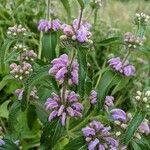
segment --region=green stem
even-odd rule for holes
[[[83,14],[83,9],[81,7],[80,17],[79,18],[78,29],[80,28],[82,16]]]
[[[47,0],[47,19],[50,20],[50,0]]]
[[[125,61],[126,61],[130,54],[131,50],[129,49],[122,62],[122,65],[124,65]]]

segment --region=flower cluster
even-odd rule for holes
[[[97,103],[97,92],[94,90],[92,90],[90,94],[89,99],[91,104],[94,105]]]
[[[143,106],[143,108],[149,110],[150,108],[150,90],[146,90],[148,91],[142,91],[144,92],[138,91],[136,93],[135,99],[137,103],[139,106]]]
[[[10,27],[8,28],[7,35],[15,37],[22,35],[20,36],[25,35],[26,35],[27,30],[23,27],[21,26],[23,25],[16,25],[12,27]]]
[[[57,19],[51,21],[42,19],[39,21],[38,28],[38,30],[43,32],[47,32],[51,30],[56,31],[60,29],[61,25],[60,21]]]
[[[72,25],[63,24],[61,27],[63,31],[64,35],[63,34],[60,38],[62,39],[61,37],[63,37],[64,39],[71,38],[72,40],[76,40],[81,43],[87,42],[91,43],[89,42],[93,43],[92,42],[90,39],[91,35],[92,35],[90,31],[89,32],[91,25],[89,23],[85,22],[80,22],[79,19],[75,19],[72,24]],[[64,38],[65,36],[66,38]]]
[[[21,80],[30,74],[33,70],[31,64],[24,62],[20,65],[15,64],[17,63],[12,63],[10,66],[11,71],[10,72],[14,77],[20,79]]]
[[[20,52],[22,51],[26,51],[27,49],[27,47],[23,44],[17,44],[12,48]]]
[[[143,25],[147,25],[149,21],[150,17],[149,15],[145,14],[143,12],[141,13],[136,13],[135,15],[135,19],[134,20],[136,25],[140,25],[139,24]]]
[[[120,131],[116,132],[116,136],[120,136],[122,132],[126,131],[125,130],[128,126],[128,124],[132,119],[133,118],[131,113],[127,113],[125,112],[121,109],[116,108],[110,111],[112,118],[117,126],[120,127]],[[138,138],[139,139],[141,138],[140,134],[144,134],[148,135],[150,133],[150,129],[149,125],[148,120],[145,119],[138,128],[139,129],[135,132],[134,137]]]
[[[130,76],[134,76],[135,74],[135,67],[132,65],[128,63],[130,62],[126,61],[124,62],[119,58],[121,57],[115,57],[117,58],[112,58],[108,61],[110,68],[111,66],[114,70],[119,72],[128,77]]]
[[[124,41],[128,48],[133,48],[134,49],[140,46],[143,46],[143,44],[145,40],[145,38],[143,37],[138,37],[133,34],[134,33],[128,32],[124,34]]]
[[[24,51],[21,55],[20,59],[23,61],[33,61],[37,58],[37,54],[32,50],[27,50],[29,51]]]
[[[50,114],[48,120],[51,122],[54,118],[59,117],[61,119],[61,123],[64,127],[67,117],[82,117],[83,105],[78,101],[79,97],[74,91],[66,91],[65,94],[64,99],[58,95],[54,93],[50,94],[53,96],[49,98],[48,98],[46,102],[45,103],[46,110],[50,110]]]
[[[33,87],[31,92],[30,93],[30,98],[35,99],[39,99],[39,97],[37,95],[37,91],[36,87]],[[22,98],[24,90],[21,88],[22,89],[17,89],[15,92],[15,93],[18,98],[18,100],[22,100]]]
[[[119,145],[118,141],[114,138],[112,136],[110,130],[112,129],[109,127],[105,127],[101,122],[97,121],[93,120],[95,121],[93,121],[86,127],[82,129],[83,134],[85,137],[88,144],[88,150],[100,149],[101,150],[107,149],[112,150],[116,150]]]
[[[69,55],[64,54],[62,55],[58,58],[54,59],[51,63],[53,64],[52,68],[49,70],[49,74],[55,77],[55,79],[60,83],[58,84],[62,84],[64,82],[65,78],[69,78],[69,84],[78,84],[78,70],[79,65],[76,59],[74,59],[74,60],[70,62],[68,56]]]

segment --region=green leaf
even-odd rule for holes
[[[85,138],[82,136],[80,136],[72,140],[66,145],[64,149],[67,150],[86,150],[87,148],[85,144]]]
[[[134,141],[132,141],[132,146],[134,149],[135,150],[142,150],[138,144]]]
[[[30,130],[32,129],[35,122],[37,118],[36,107],[33,105],[29,105],[28,109],[27,110],[27,123]]]
[[[113,43],[117,43],[121,42],[121,37],[113,37],[109,38],[99,42],[98,44],[103,45],[105,46]]]
[[[15,40],[7,39],[4,41],[4,43],[1,48],[0,51],[0,63],[1,65],[4,64],[4,60],[10,47],[13,43]]]
[[[77,0],[80,5],[81,8],[84,9],[84,5],[85,7],[83,0]]]
[[[118,83],[120,79],[120,76],[110,70],[106,70],[103,74],[99,83],[96,90],[97,90],[98,106],[99,111],[101,107],[102,109],[102,107],[104,103],[105,97],[109,91],[111,87]]]
[[[50,122],[46,122],[43,129],[43,134],[42,132],[40,143],[41,141],[41,148],[42,150],[46,150],[53,149],[53,148],[57,142],[64,134],[64,127],[61,125],[60,120],[55,119],[54,121]]]
[[[4,139],[5,143],[3,146],[0,146],[0,150],[19,150],[18,146],[13,142],[12,141],[8,139]]]
[[[9,101],[4,102],[1,106],[0,104],[0,117],[7,118],[8,118],[8,114],[9,114],[8,108],[7,108],[9,103],[11,102]]]
[[[113,95],[117,92],[121,90],[125,87],[126,87],[126,86],[129,82],[129,78],[121,78],[120,80],[113,90],[111,95]]]
[[[55,51],[57,43],[57,33],[55,32],[50,32],[46,33],[43,33],[42,42],[42,58],[44,58],[48,61],[49,61],[53,60],[56,56],[56,51]]]
[[[21,106],[23,111],[26,110],[28,102],[29,102],[30,94],[31,91],[33,86],[39,82],[40,80],[44,79],[44,78],[49,76],[48,73],[48,71],[50,67],[49,65],[45,66],[44,66],[39,69],[38,69],[31,74],[28,78],[25,83],[23,95],[23,98],[21,102]]]
[[[0,83],[0,91],[7,85],[8,81],[14,79],[12,75],[6,75],[2,80]]]
[[[21,107],[19,106],[21,106],[19,101],[15,101],[12,105],[9,112],[8,121],[8,125],[10,130],[14,130],[15,128],[15,126],[17,122],[17,116],[19,115]]]
[[[71,9],[70,5],[69,0],[61,0],[62,3],[66,11],[68,16],[68,20],[70,20],[71,16]]]
[[[145,117],[146,113],[147,112],[144,112],[137,110],[133,118],[129,124],[127,129],[125,133],[124,139],[124,143],[127,145],[128,145],[134,134],[138,128],[139,126],[142,122]]]
[[[79,49],[78,50],[78,55],[77,53],[78,56],[79,70],[78,74],[79,72],[79,80],[78,87],[78,91],[82,99],[84,97],[85,91],[85,82],[87,74],[86,71],[87,73],[87,68],[86,53],[87,55],[86,49],[81,49],[83,48]]]

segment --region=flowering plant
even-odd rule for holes
[[[3,36],[5,38],[0,49],[0,90],[2,98],[0,100],[0,150],[36,149],[51,150],[131,150],[146,150],[150,149],[149,139],[150,133],[150,124],[149,120],[150,112],[150,92],[148,74],[149,76],[149,57],[147,32],[150,16],[144,13],[136,13],[133,22],[134,27],[131,32],[127,31],[120,31],[108,26],[107,22],[98,19],[99,12],[107,6],[103,0],[93,0],[89,1],[83,0],[78,0],[74,3],[67,0],[58,2],[47,0],[47,3],[41,2],[37,2],[39,8],[38,17],[32,22],[26,23],[10,25]],[[68,16],[63,19],[62,15],[52,10],[60,10],[56,6],[58,7],[62,3],[60,11],[64,9]],[[71,8],[77,5],[75,15],[71,15],[72,11]],[[12,15],[13,21],[20,22],[20,15],[17,19]],[[86,12],[91,9],[90,17]],[[26,8],[27,2],[26,6],[21,4],[21,8]],[[32,9],[31,15],[36,10]]]

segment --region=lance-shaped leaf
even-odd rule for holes
[[[5,144],[1,146],[0,145],[0,150],[19,150],[19,147],[12,141],[8,139],[4,139]]]
[[[55,32],[50,32],[46,33],[43,33],[42,40],[42,58],[44,58],[48,61],[49,61],[53,60],[56,56],[56,51],[55,51],[57,43],[57,33]]]
[[[62,3],[67,13],[68,18],[68,22],[70,20],[71,16],[71,9],[70,5],[69,0],[61,0]]]
[[[80,137],[77,137],[69,142],[65,147],[64,149],[67,150],[82,150],[80,149],[85,150],[87,149],[87,147],[85,142],[85,138],[82,136],[78,136]]]
[[[79,75],[79,80],[78,87],[78,91],[82,99],[84,97],[85,91],[85,83],[87,72],[86,74],[87,70],[87,66],[86,53],[87,55],[86,49],[84,49],[80,48],[79,50],[78,48],[78,57],[79,69],[79,73],[78,71]]]
[[[51,66],[46,65],[48,66],[44,66],[39,69],[38,69],[35,71],[30,75],[25,83],[25,85],[23,95],[23,99],[21,101],[21,105],[23,112],[27,107],[27,105],[29,101],[30,95],[30,93],[32,89],[33,85],[37,84],[40,80],[45,79],[43,78],[50,76],[48,75],[48,71],[50,67]]]
[[[139,110],[137,110],[133,118],[129,124],[127,129],[125,133],[124,139],[124,143],[127,145],[128,145],[134,135],[134,134],[138,128],[140,124],[141,124],[145,117],[146,113],[147,112],[143,112]]]
[[[41,149],[44,150],[48,150],[53,149],[53,148],[58,141],[64,134],[65,132],[63,131],[65,131],[63,126],[61,125],[60,120],[55,119],[54,121],[50,122],[46,122],[43,129],[43,134],[42,132],[40,143],[41,141]]]

